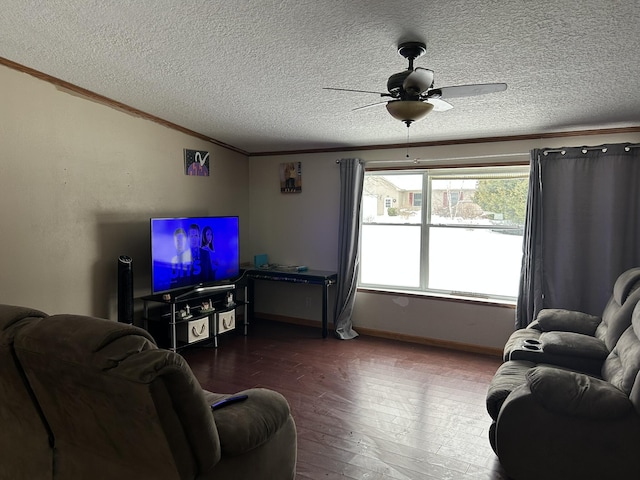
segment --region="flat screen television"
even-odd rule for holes
[[[226,283],[239,276],[239,220],[237,216],[210,216],[206,217],[150,218],[152,282],[152,292],[156,294],[178,289],[194,288]]]

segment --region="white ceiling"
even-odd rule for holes
[[[407,128],[380,107],[351,112],[355,108],[382,100],[377,95],[323,90],[324,86],[385,92],[387,77],[406,68],[408,62],[397,53],[398,42],[415,40],[427,43],[427,53],[414,64],[435,70],[435,86],[498,82],[507,82],[507,92],[451,100],[454,110],[433,113],[410,127],[411,143],[636,126],[640,124],[640,0],[443,0],[427,1],[405,0],[230,0],[226,1],[114,0],[3,0],[0,15],[0,57],[73,84],[250,153],[394,144],[406,142]]]

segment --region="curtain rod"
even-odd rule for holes
[[[396,160],[376,160],[364,161],[365,164],[388,163],[403,163],[434,162],[455,161],[466,160],[475,160],[496,158],[509,157],[520,157],[520,156],[529,158],[530,154],[528,151],[524,153],[513,153],[499,154],[475,156],[459,157],[438,158],[422,159],[416,158],[412,160],[404,160],[400,161]],[[335,161],[338,165],[341,160],[339,159]]]
[[[425,162],[425,161],[432,162],[454,161],[465,160],[475,160],[492,158],[511,157],[525,156],[529,157],[530,153],[526,152],[527,153],[514,153],[489,155],[462,157],[439,158],[429,159],[414,159],[412,163]],[[560,148],[558,149],[544,149],[542,153],[546,156],[549,153],[561,153],[562,155],[566,154],[566,148]],[[387,160],[372,161],[364,161],[365,164],[388,163],[402,163],[405,161]],[[600,150],[604,152],[607,152],[607,147],[582,147],[582,153],[586,153],[591,150]],[[640,144],[629,144],[624,147],[624,150],[628,152],[633,148],[639,148]],[[336,164],[340,163],[342,159],[337,159]]]
[[[607,147],[590,147],[582,146],[581,151],[584,155],[589,151],[593,151],[598,150],[603,151],[601,152],[606,153],[608,149]],[[558,149],[544,149],[542,153],[546,156],[550,153],[560,153],[565,156],[567,148],[560,148]],[[632,148],[636,148],[640,147],[640,144],[629,144],[624,147],[624,150],[628,152]]]
[[[546,156],[550,153],[561,153],[561,155],[565,155],[566,153],[566,148],[561,148],[559,149],[547,149],[543,150],[542,154]],[[581,151],[584,155],[585,154],[589,151],[596,150],[600,150],[604,153],[605,152],[607,152],[607,147],[581,147]]]

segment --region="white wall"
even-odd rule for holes
[[[117,257],[125,253],[133,258],[135,297],[150,293],[149,220],[151,216],[240,215],[242,232],[249,231],[248,160],[245,156],[118,110],[57,89],[54,85],[0,65],[0,217],[2,221],[0,236],[2,272],[0,276],[0,302],[33,307],[49,313],[76,313],[115,318],[117,310]],[[210,177],[189,177],[184,174],[183,148],[210,151]],[[240,255],[248,254],[248,236],[243,236]]]
[[[393,165],[413,165],[414,158],[418,158],[420,164],[467,164],[528,161],[528,152],[534,148],[592,145],[623,142],[640,142],[640,134],[606,135],[416,148],[410,150],[411,157],[407,163],[406,149],[386,149],[352,152],[250,157],[250,187],[251,231],[250,254],[267,253],[271,263],[304,264],[314,269],[336,270],[340,178],[336,159],[354,157],[364,160],[369,168],[382,166],[387,162]],[[353,317],[354,326],[400,336],[437,340],[499,350],[513,329],[515,314],[514,307],[459,302],[424,296],[393,295],[359,291]],[[256,311],[275,316],[279,315],[319,322],[320,316],[319,293],[306,286],[263,283],[256,293]],[[298,194],[281,194],[278,187],[278,167],[280,162],[302,161],[302,192]],[[410,128],[429,128],[422,123]]]

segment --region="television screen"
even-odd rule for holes
[[[154,218],[150,220],[151,238],[152,292],[157,293],[201,285],[209,285],[230,280],[239,275],[239,217],[184,217],[182,218]]]

